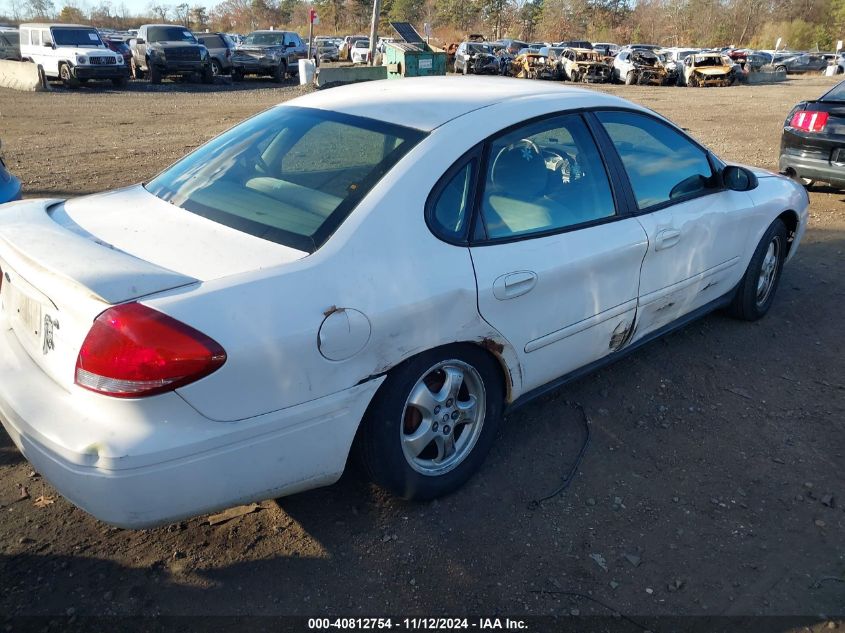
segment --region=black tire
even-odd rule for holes
[[[111,81],[114,87],[123,87],[127,86],[128,80],[126,77],[121,77],[117,78],[112,78]]]
[[[632,85],[636,83],[636,74],[634,71],[630,71],[626,74],[625,79],[625,85]]]
[[[735,318],[748,321],[754,321],[760,319],[767,313],[771,306],[778,287],[784,262],[789,246],[788,242],[789,234],[787,228],[780,219],[776,219],[765,232],[758,245],[737,290],[734,298],[728,309],[728,313]],[[774,245],[774,266],[770,283],[766,284],[765,295],[761,297],[760,284],[768,258],[770,245]]]
[[[463,485],[482,464],[496,437],[503,412],[504,392],[501,370],[496,360],[484,350],[471,344],[455,344],[428,351],[410,359],[391,370],[372,401],[363,420],[357,448],[365,470],[374,482],[399,497],[411,500],[427,500],[447,494]],[[456,463],[442,473],[426,474],[413,467],[405,453],[403,437],[409,418],[406,403],[414,387],[425,378],[434,376],[438,371],[431,371],[442,362],[459,363],[474,370],[475,374],[467,370],[461,389],[469,389],[474,381],[483,385],[484,412],[478,412],[481,422],[477,432],[470,423],[452,427]],[[459,398],[469,399],[468,392],[459,391],[451,409],[444,403],[442,410],[446,418],[432,420],[433,438],[418,454],[424,456],[428,450],[439,451],[435,441],[442,440],[440,433],[449,433],[450,411],[457,411]],[[472,433],[464,438],[464,446],[458,447],[465,433]],[[436,461],[426,459],[430,463],[436,465]]]
[[[287,76],[287,64],[283,59],[278,66],[274,68],[272,76],[275,82],[279,83],[283,83]]]
[[[200,74],[200,79],[203,84],[213,84],[215,80],[215,75],[213,70],[211,66],[203,69]]]
[[[231,72],[232,81],[239,82],[243,81],[245,76],[243,69],[237,68],[233,68]]]
[[[78,88],[80,84],[79,80],[71,73],[70,67],[66,64],[61,64],[60,69],[59,67],[60,78],[65,86],[72,89]]]
[[[149,67],[149,79],[150,83],[156,85],[161,84],[162,80],[162,75],[160,70],[154,65],[150,63]]]
[[[785,66],[781,65],[775,67],[775,72],[781,73],[787,73],[787,69]]]
[[[213,58],[211,67],[212,71],[213,77],[215,77],[223,75],[223,70],[221,65],[219,61]]]

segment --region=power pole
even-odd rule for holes
[[[381,0],[374,0],[370,34],[370,56],[369,65],[373,66],[375,62],[375,53],[376,49],[378,25],[380,17],[380,12]]]

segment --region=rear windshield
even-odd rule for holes
[[[253,117],[211,141],[166,170],[146,185],[148,192],[177,206],[235,229],[306,252],[312,252],[321,246],[386,172],[426,135],[422,132],[369,119],[321,110],[280,106]]]
[[[205,35],[199,37],[200,42],[208,48],[227,48],[226,44],[222,37],[218,35]]]
[[[196,41],[193,35],[190,31],[183,27],[154,26],[147,29],[147,41],[152,42],[160,42],[179,41],[195,43]]]
[[[822,101],[845,101],[845,80],[837,85],[827,93],[822,96],[819,100]]]
[[[93,29],[75,28],[53,28],[51,30],[54,42],[56,46],[97,46],[101,45],[101,40],[97,31]]]
[[[268,46],[281,46],[284,42],[284,32],[257,32],[249,34],[245,39],[243,44],[247,45]]]

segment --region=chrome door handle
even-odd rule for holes
[[[500,276],[494,281],[493,288],[493,293],[496,298],[500,300],[504,300],[514,298],[526,294],[534,288],[538,279],[537,274],[532,271],[516,271]]]
[[[679,243],[681,235],[681,231],[676,229],[665,229],[657,233],[655,247],[655,251],[666,249],[674,246]]]

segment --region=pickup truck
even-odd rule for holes
[[[131,68],[133,77],[140,79],[147,75],[151,84],[159,84],[165,76],[186,76],[199,74],[203,83],[213,83],[214,77],[211,58],[206,47],[200,44],[188,28],[176,25],[156,24],[140,26],[137,36],[128,42],[132,53]]]

